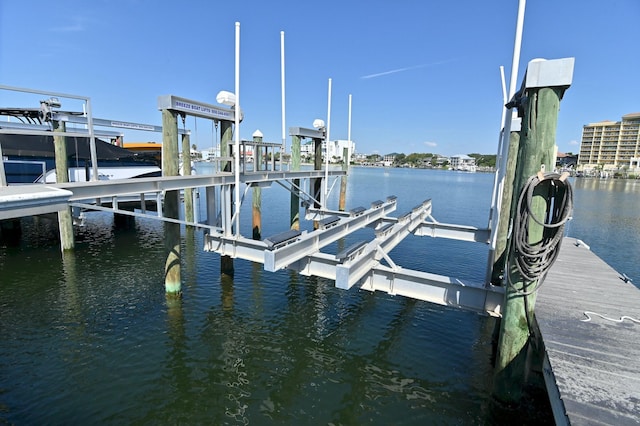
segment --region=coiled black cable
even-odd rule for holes
[[[519,289],[515,291],[523,296],[537,291],[543,280],[539,279],[548,271],[557,258],[562,241],[565,223],[569,220],[573,206],[573,191],[566,174],[562,175],[555,173],[539,173],[528,179],[520,194],[513,223],[512,248],[516,267],[524,280],[531,282],[538,281],[533,289],[523,291]],[[546,184],[549,190],[546,196],[547,210],[544,218],[539,218],[531,211],[534,191],[540,184]],[[529,242],[530,219],[543,227],[542,238],[537,242],[533,243]],[[513,288],[509,275],[507,273],[507,282]]]

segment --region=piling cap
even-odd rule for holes
[[[539,58],[533,60],[529,62],[525,76],[525,83],[527,88],[550,87],[569,87],[572,83],[575,58],[566,58],[550,60],[546,60]]]

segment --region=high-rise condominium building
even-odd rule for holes
[[[631,172],[640,171],[640,113],[633,113],[622,116],[622,121],[605,121],[593,123],[583,126],[582,138],[578,161],[578,169],[586,171],[594,170],[613,171],[625,168]]]

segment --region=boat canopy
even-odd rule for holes
[[[55,158],[54,149],[53,136],[27,135],[0,134],[0,142],[2,149],[3,155],[8,156],[26,157]],[[96,138],[96,153],[99,160],[108,160],[131,159],[136,157],[135,153],[125,149]],[[73,158],[87,160],[91,159],[90,150],[90,142],[88,137],[72,137],[66,136],[67,153],[69,158]]]

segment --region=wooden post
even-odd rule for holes
[[[69,182],[69,178],[68,161],[66,145],[66,136],[55,134],[66,131],[66,124],[62,121],[53,121],[54,133],[54,142],[56,173],[56,183],[63,183]],[[58,211],[58,217],[59,231],[62,251],[71,250],[75,247],[73,227],[72,215],[70,206]]]
[[[495,285],[501,285],[505,268],[507,253],[507,241],[511,216],[511,209],[514,186],[515,173],[519,147],[520,145],[520,133],[514,131],[510,133],[509,150],[505,172],[502,199],[502,204],[503,208],[500,211],[494,258],[494,262],[492,268],[491,282]]]
[[[295,187],[291,193],[290,210],[290,228],[293,230],[300,230],[299,216],[300,206],[299,192]],[[291,171],[300,171],[300,160],[301,162],[300,154],[301,140],[300,136],[292,135],[291,156]],[[294,179],[293,184],[299,187],[300,183],[300,179]]]
[[[233,133],[232,123],[228,121],[221,121],[220,128],[221,134],[220,141],[220,153],[221,157],[229,157],[231,154],[229,147],[229,142],[231,142]],[[233,277],[234,273],[234,262],[232,257],[225,255],[221,256],[220,270],[222,274]],[[234,205],[233,192],[234,185],[230,185],[230,204],[228,207],[232,212],[231,216],[233,216]],[[231,161],[225,161],[222,170],[226,172],[231,172]]]
[[[345,211],[346,199],[347,179],[347,175],[341,176],[341,182],[339,200],[339,208],[338,206],[339,211]],[[345,147],[343,150],[343,154],[342,171],[348,172],[349,164],[350,160],[349,155],[349,148]]]
[[[233,131],[231,122],[227,121],[220,121],[220,133],[221,131],[220,140],[220,157],[228,157],[231,155],[229,147],[229,143],[232,139]],[[222,171],[229,172],[231,171],[231,161],[226,161],[228,162],[223,162]]]
[[[318,138],[313,139],[314,143],[314,170],[322,170],[323,163],[322,152],[322,139]],[[322,178],[317,178],[312,180],[313,187],[312,192],[314,199],[319,201],[314,202],[314,207],[318,208],[321,207],[319,202],[322,196]],[[314,221],[314,229],[317,229],[318,225],[318,221]]]
[[[180,242],[180,225],[176,223],[165,222],[165,246],[168,253],[165,265],[165,289],[167,296],[174,297],[179,297],[181,293],[181,265]],[[177,114],[175,111],[164,109],[162,113],[163,138],[162,149],[162,172],[163,176],[179,176],[178,133]],[[165,191],[163,215],[169,218],[178,219],[179,215],[179,193],[177,190]]]
[[[526,281],[515,266],[515,256],[512,249],[508,255],[508,281],[497,352],[494,379],[494,396],[504,402],[515,403],[520,401],[527,373],[531,326],[535,301],[535,292],[528,295],[522,293],[531,291],[538,283]],[[514,183],[513,199],[511,205],[511,217],[513,217],[517,204],[517,200],[529,177],[538,173],[543,165],[547,171],[553,170],[555,153],[555,138],[559,103],[565,88],[532,88],[525,91],[524,113]],[[535,190],[530,212],[537,217],[544,217],[547,209],[547,199],[541,191]],[[536,244],[542,240],[544,228],[531,219],[529,223],[529,244]]]
[[[191,157],[190,136],[187,134],[182,134],[182,160],[183,168],[182,173],[185,177],[191,175]],[[193,188],[185,188],[184,193],[184,198],[185,220],[191,222],[195,221],[194,220]]]
[[[252,204],[252,238],[255,240],[261,240],[261,189],[258,185],[253,187]],[[254,150],[255,154],[254,161],[254,168],[259,167],[261,159],[261,147],[254,145]],[[257,131],[252,134],[254,142],[263,142],[263,137],[261,132]]]

